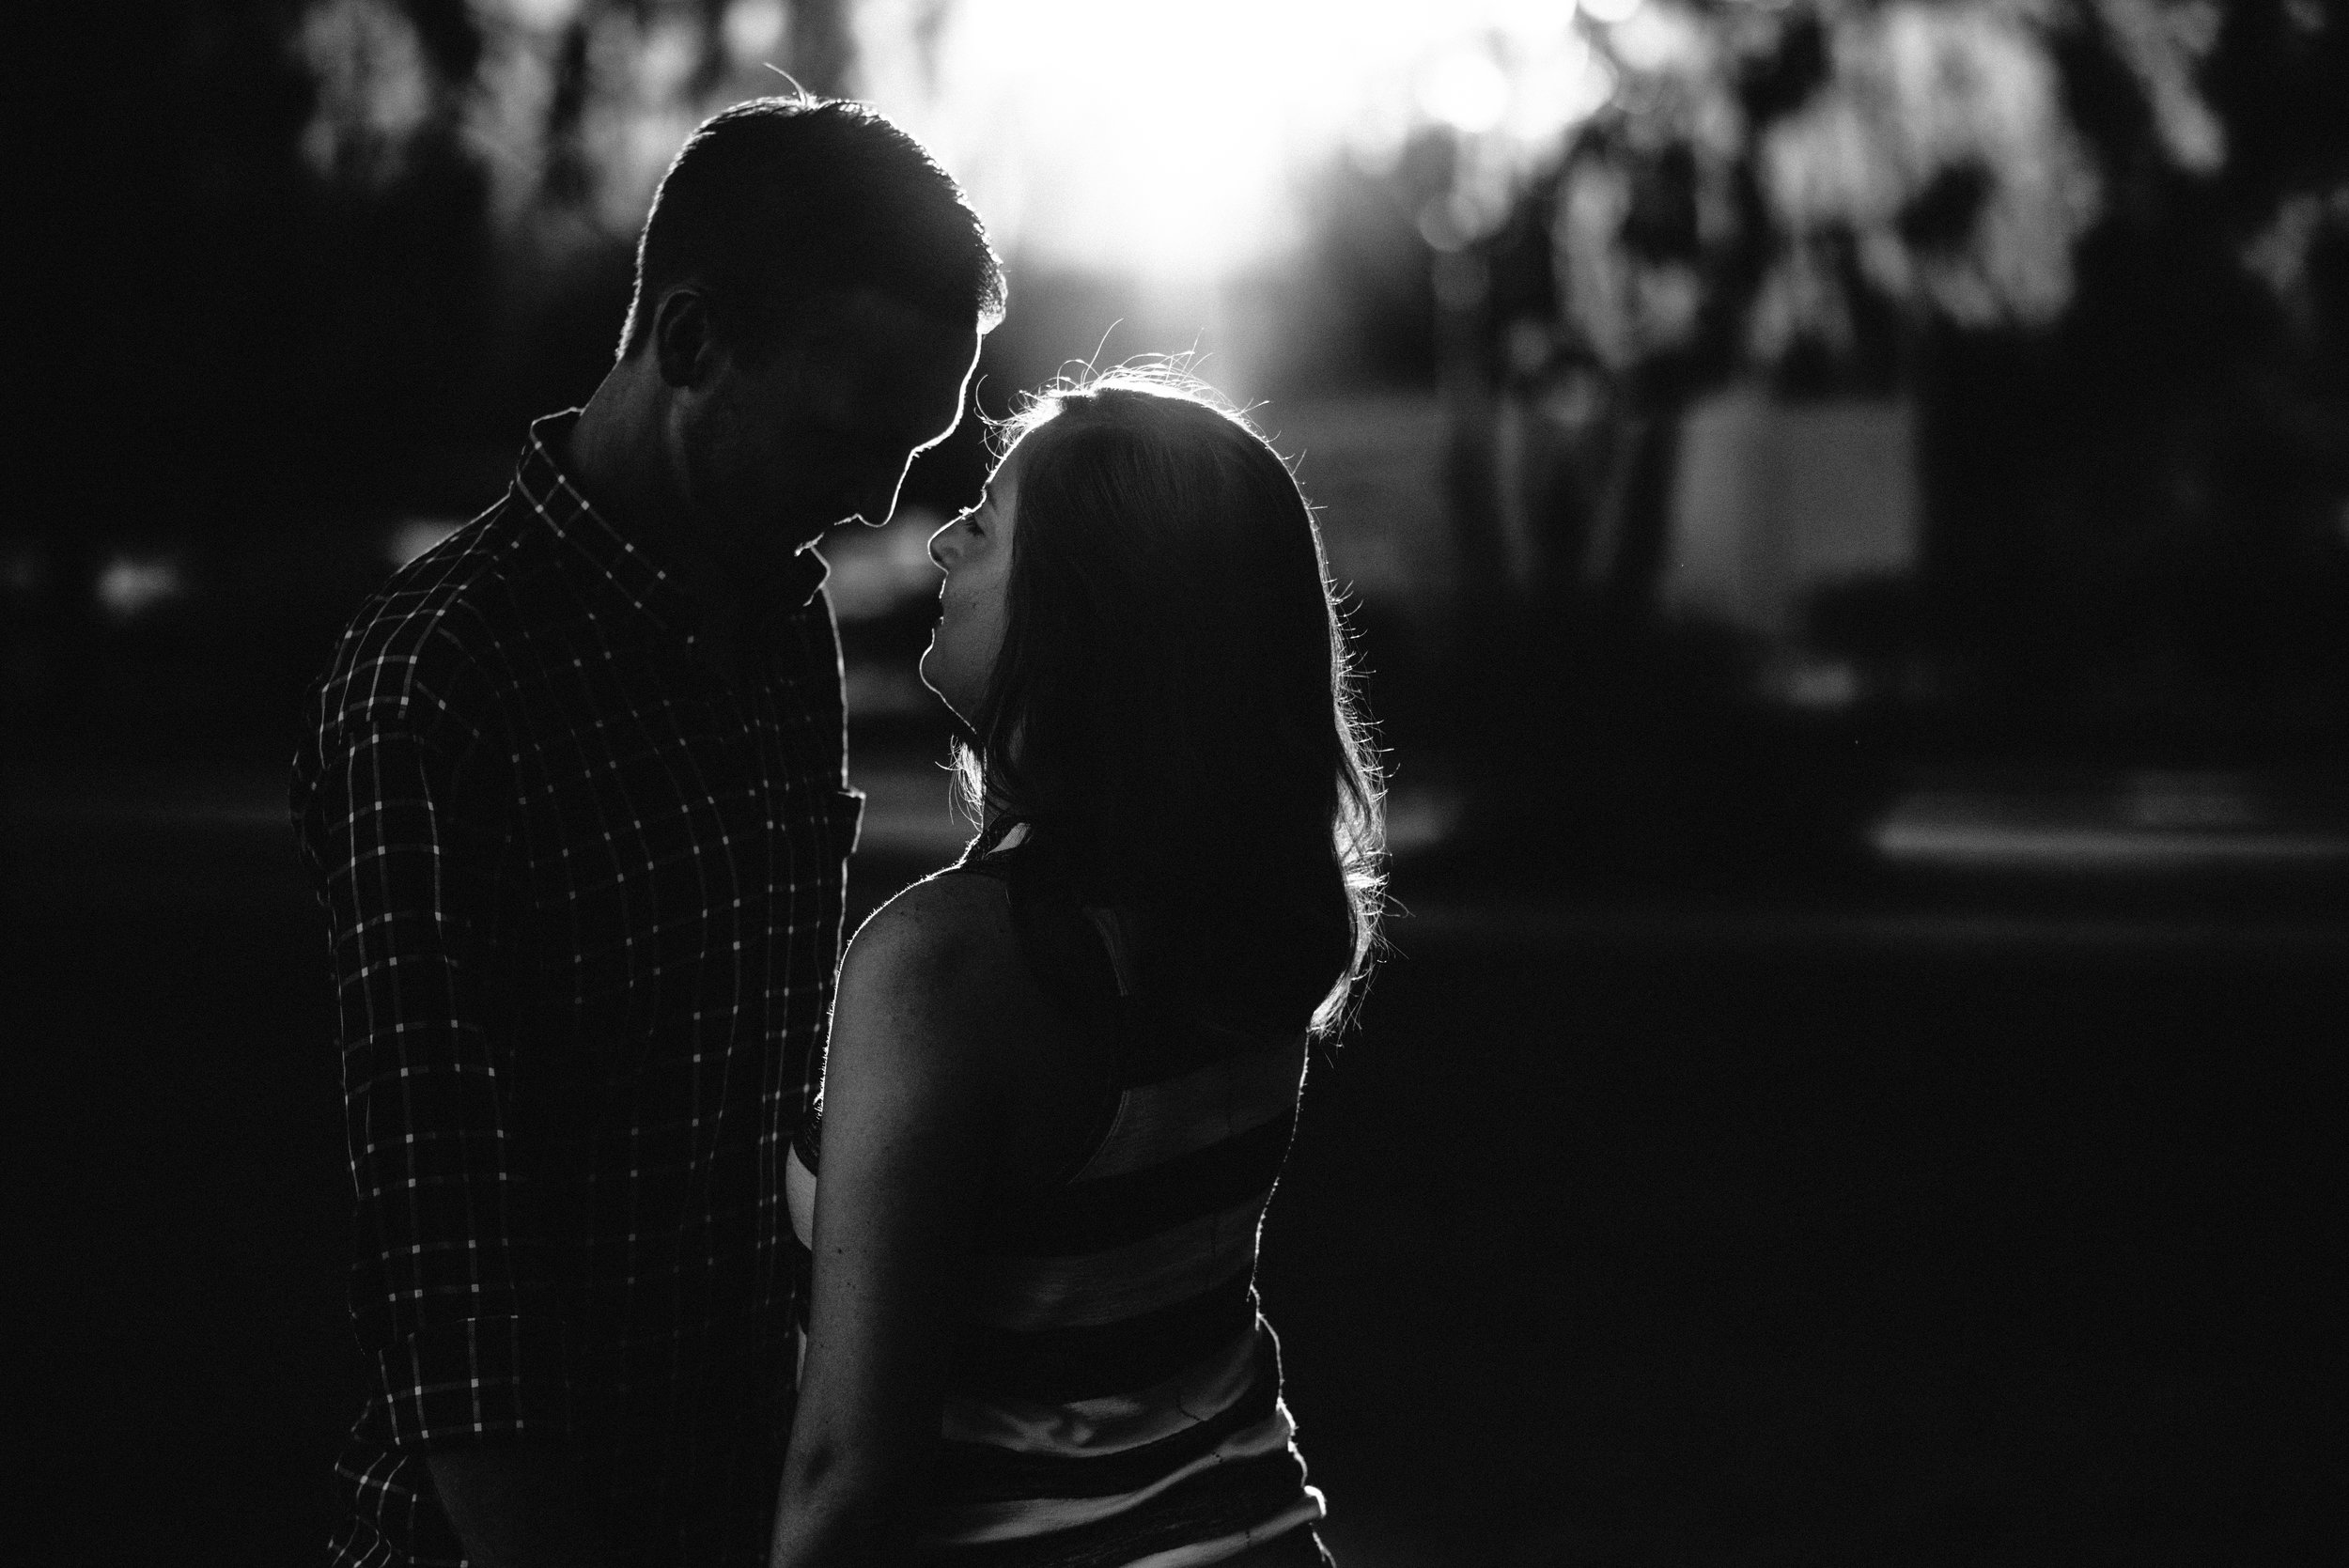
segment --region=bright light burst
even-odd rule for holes
[[[1209,278],[1278,254],[1298,236],[1294,179],[1341,147],[1381,160],[1430,118],[1533,157],[1605,100],[1605,84],[1574,23],[1574,0],[960,0],[926,50],[913,39],[932,9],[907,0],[880,0],[859,9],[867,94],[923,138],[963,180],[1006,248],[1062,263],[1178,281]]]
[[[1432,116],[1470,132],[1487,132],[1500,124],[1509,106],[1510,85],[1507,77],[1486,49],[1465,45],[1445,56],[1428,72],[1422,87],[1422,101]]]

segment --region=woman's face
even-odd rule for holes
[[[972,723],[1003,639],[1018,492],[1017,450],[998,467],[981,505],[942,528],[930,539],[929,555],[946,575],[941,592],[941,615],[919,668],[923,679],[964,722]]]

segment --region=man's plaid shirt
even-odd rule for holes
[[[817,1080],[859,801],[846,787],[839,654],[817,559],[809,554],[746,667],[724,673],[707,657],[687,598],[571,487],[559,462],[575,414],[537,424],[506,500],[395,576],[356,617],[315,694],[316,740],[296,758],[293,815],[329,918],[356,1219],[351,1306],[374,1389],[340,1467],[352,1514],[333,1543],[339,1564],[451,1563],[460,1558],[421,1458],[434,1449],[547,1440],[572,1443],[586,1459],[630,1561],[761,1561],[788,1407],[791,1290],[779,1161]]]

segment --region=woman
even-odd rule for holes
[[[1126,372],[1045,395],[1019,419],[984,502],[931,541],[947,580],[923,676],[969,727],[961,771],[983,831],[958,866],[902,892],[858,932],[841,970],[820,1111],[791,1146],[791,1223],[813,1253],[801,1387],[773,1539],[775,1568],[906,1560],[1012,1564],[1309,1564],[1327,1561],[1280,1387],[1277,1347],[1252,1290],[1258,1222],[1289,1142],[1309,1038],[1333,1032],[1366,966],[1376,918],[1380,845],[1377,769],[1351,703],[1344,646],[1311,514],[1287,470],[1258,436],[1177,375]]]

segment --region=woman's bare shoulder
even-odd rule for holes
[[[1072,1139],[1090,1125],[1089,1109],[1100,1092],[1101,1064],[1030,971],[1003,884],[983,875],[943,874],[904,890],[874,914],[858,932],[843,967],[827,1064],[827,1098],[836,1069],[866,1081],[885,1078],[899,1096],[935,1094],[988,1125],[988,1166],[998,1173],[1026,1182],[1064,1163]]]
[[[992,877],[960,873],[942,873],[904,888],[863,923],[849,944],[841,975],[842,1002],[879,987],[905,1001],[926,1000],[960,1012],[972,1004],[1020,1011],[1044,1001],[1026,973],[1005,889]]]
[[[850,955],[863,952],[870,958],[931,964],[976,961],[1016,955],[1017,941],[1005,891],[989,877],[948,871],[905,887],[872,913],[858,929],[850,941]]]

